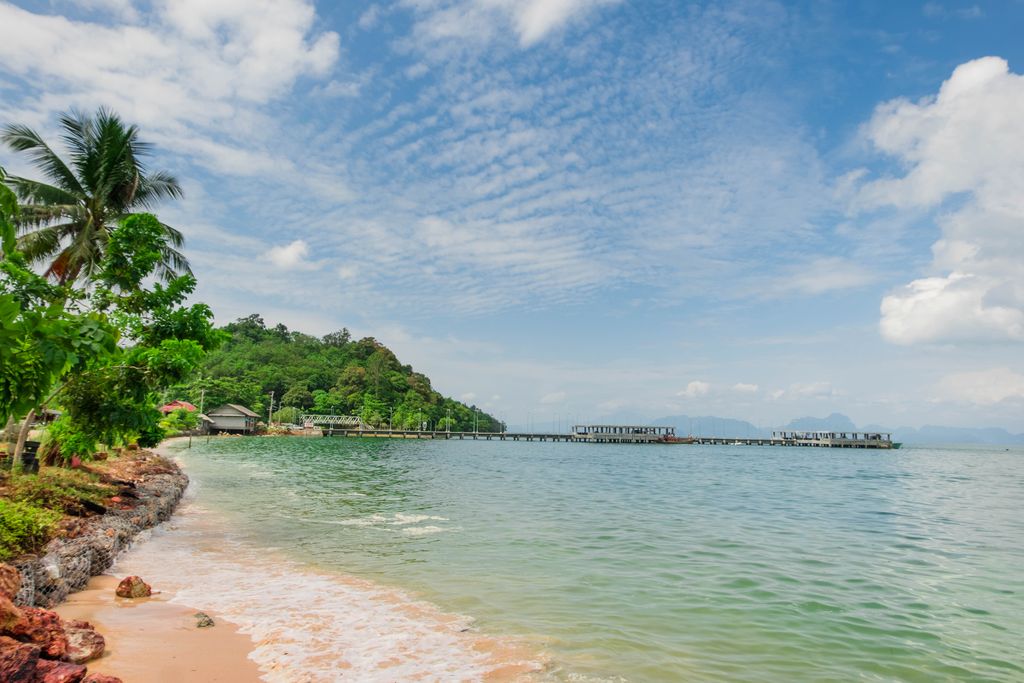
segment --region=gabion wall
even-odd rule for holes
[[[137,486],[138,506],[131,510],[110,510],[106,514],[89,520],[86,533],[72,539],[56,539],[50,542],[39,556],[26,556],[12,563],[19,570],[22,580],[21,589],[15,599],[17,605],[50,608],[65,600],[69,594],[83,589],[91,577],[102,573],[111,567],[118,553],[128,548],[137,533],[169,518],[180,500],[189,480],[184,474],[162,474],[151,476]]]

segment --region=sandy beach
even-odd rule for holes
[[[248,683],[260,680],[259,668],[248,657],[253,642],[233,625],[214,614],[207,612],[215,622],[214,627],[197,628],[194,614],[201,610],[168,602],[173,596],[167,593],[154,594],[151,598],[132,600],[117,598],[114,591],[120,577],[102,575],[92,579],[86,589],[73,595],[55,610],[65,619],[79,619],[91,622],[106,640],[106,651],[101,658],[89,663],[89,670],[119,677],[127,683],[179,683],[183,681],[198,681],[224,683]]]

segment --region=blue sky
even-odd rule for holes
[[[842,411],[859,423],[1001,426],[1024,432],[1024,56],[1024,2],[908,2],[632,2],[608,0],[417,0],[312,4],[303,0],[75,0],[0,4],[0,118],[52,131],[58,111],[107,105],[138,124],[159,149],[154,165],[174,171],[185,184],[187,199],[164,207],[160,217],[184,231],[201,292],[223,322],[258,310],[266,320],[318,335],[342,327],[378,338],[433,379],[439,390],[485,407],[511,423],[715,413],[770,426],[800,415]],[[0,161],[11,173],[31,173],[22,160],[3,150]]]

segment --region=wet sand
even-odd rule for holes
[[[198,681],[222,683],[248,683],[260,680],[259,668],[247,657],[254,646],[252,641],[231,624],[209,612],[215,623],[214,627],[197,628],[194,613],[205,610],[170,603],[170,593],[155,594],[150,598],[131,600],[117,598],[114,591],[120,577],[102,575],[92,579],[85,590],[72,595],[55,610],[65,619],[77,619],[91,622],[106,640],[106,651],[102,657],[87,664],[90,671],[121,677],[127,683],[179,683],[183,681]]]

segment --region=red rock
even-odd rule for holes
[[[0,636],[0,681],[33,681],[35,677],[36,665],[39,659],[40,650],[38,646],[22,643],[5,636]]]
[[[124,598],[134,598],[149,597],[152,593],[151,585],[147,584],[138,576],[128,576],[121,581],[116,589],[116,596]]]
[[[118,503],[122,502],[122,498],[118,496],[113,496],[109,499],[113,502]]]
[[[4,595],[12,601],[20,590],[21,582],[20,574],[16,568],[8,564],[0,563],[0,595]]]
[[[23,619],[23,613],[8,597],[0,593],[0,632],[5,632]]]
[[[36,683],[81,683],[87,671],[85,666],[64,662],[41,659],[36,662],[35,679],[29,679]]]
[[[95,627],[90,623],[86,621],[82,620],[68,620],[64,622],[65,629],[72,628],[95,630]]]
[[[77,664],[81,664],[99,657],[103,654],[105,647],[105,639],[92,628],[81,628],[68,626],[65,630],[68,645],[65,660]]]
[[[82,683],[123,683],[122,679],[116,677],[98,673],[92,673],[87,675],[85,679],[83,679]]]
[[[43,609],[31,607],[21,608],[22,619],[7,630],[8,634],[19,640],[39,645],[41,649],[41,656],[50,659],[63,659],[67,651],[67,641],[62,622],[59,616],[54,612]]]

